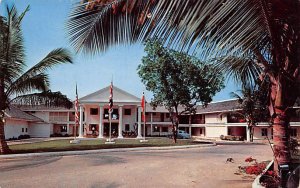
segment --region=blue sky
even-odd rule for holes
[[[25,43],[27,65],[29,67],[35,64],[45,56],[52,50],[56,48],[63,47],[72,51],[75,60],[73,65],[60,65],[49,71],[52,91],[60,91],[71,99],[75,99],[75,84],[77,81],[79,98],[109,85],[113,74],[114,85],[131,93],[139,97],[141,96],[142,92],[145,88],[137,74],[136,69],[141,60],[142,56],[145,55],[141,44],[137,44],[129,46],[117,46],[112,48],[105,53],[91,57],[91,56],[80,54],[75,54],[68,41],[65,27],[66,19],[74,4],[81,0],[0,0],[0,13],[2,16],[8,3],[10,5],[15,4],[19,12],[23,11],[30,4],[30,10],[24,18],[22,27]],[[229,93],[238,89],[234,82],[228,81],[224,89],[214,97],[214,101],[226,100],[230,98]],[[149,101],[151,97],[151,93],[146,92],[146,96]]]

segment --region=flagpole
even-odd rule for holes
[[[146,118],[145,114],[146,110],[146,102],[145,101],[147,100],[144,99],[144,106],[143,115],[144,119],[143,117],[144,123],[144,140],[146,140]],[[143,93],[144,93],[144,92],[143,91]],[[144,94],[144,96],[145,96],[145,95]]]
[[[75,108],[75,122],[73,130],[74,132],[74,140],[70,140],[71,145],[72,144],[76,144],[80,143],[80,140],[76,140],[77,129],[78,123],[78,117],[79,119],[78,114],[78,102],[79,104],[78,99],[78,95],[77,86],[77,82],[76,85],[76,93],[75,106],[74,104]]]
[[[111,111],[113,110],[109,109],[109,142],[111,142],[111,118],[112,112]]]
[[[74,140],[76,140],[77,128],[77,122],[75,119],[75,124],[74,128],[75,126]],[[75,105],[77,105],[77,104],[78,100],[77,102],[78,98],[77,87],[77,81],[76,83],[76,94]],[[77,113],[75,109],[75,115],[76,117],[76,113]],[[77,107],[78,106],[74,107],[77,108]]]
[[[144,129],[143,131],[144,137],[141,141],[140,139],[140,142],[148,142],[148,140],[146,140],[146,115],[145,117],[146,111],[146,104],[145,95],[143,91],[142,101],[141,106],[142,104],[143,112],[142,111],[143,116],[142,114],[143,118]]]
[[[105,144],[113,144],[116,143],[112,141],[111,136],[111,123],[112,119],[113,105],[113,83],[111,80],[110,90],[109,105],[109,111],[108,109],[109,115],[109,138]]]

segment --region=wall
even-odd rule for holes
[[[5,135],[5,139],[13,138],[18,138],[18,136],[26,134],[29,134],[28,126],[28,122],[27,121],[17,120],[6,119],[5,125],[4,128]],[[24,132],[22,132],[22,127],[24,130]],[[25,132],[26,130],[27,127],[28,132]]]
[[[227,135],[227,127],[225,126],[219,126],[215,125],[213,126],[207,126],[205,127],[205,131],[206,137],[215,137],[219,138],[221,134],[222,135]]]
[[[262,133],[261,129],[263,128],[267,128],[268,130],[268,136],[270,140],[271,138],[272,132],[271,134],[272,128],[266,127],[254,127],[254,130],[253,139],[267,139],[265,137],[261,136],[261,131]]]
[[[225,123],[227,122],[227,118],[223,117],[225,116],[224,114],[221,119],[221,115],[220,117],[219,113],[212,113],[210,114],[205,114],[205,122],[206,124],[213,123]]]
[[[85,105],[84,108],[86,109],[84,109],[86,117],[86,120],[85,118],[86,125],[93,124],[98,124],[99,126],[100,118],[100,114],[99,116],[100,110],[99,105]],[[92,108],[97,108],[98,110],[98,114],[96,115],[91,115],[90,113],[90,109]]]
[[[30,123],[29,126],[29,135],[32,137],[50,137],[51,130],[50,127],[51,129],[51,124],[45,123]]]
[[[49,112],[37,111],[34,113],[29,113],[31,114],[45,121],[45,122],[49,122]]]
[[[130,131],[134,130],[134,126],[136,122],[137,124],[137,118],[136,120],[137,112],[137,107],[135,106],[125,106],[127,105],[123,106],[123,112],[122,127],[123,132],[125,129],[125,124],[129,124],[130,126]],[[125,109],[131,109],[131,115],[125,115]]]

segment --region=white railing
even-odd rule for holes
[[[49,119],[50,122],[68,122],[68,116],[50,116]]]

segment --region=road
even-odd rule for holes
[[[14,159],[0,159],[0,188],[21,187],[41,187],[45,188],[56,187],[87,187],[91,188],[102,187],[106,188],[129,187],[141,187],[145,188],[150,187],[194,187],[215,188],[224,187],[237,188],[250,187],[254,177],[238,175],[233,174],[237,171],[239,165],[247,164],[243,160],[250,155],[259,160],[268,160],[272,158],[272,153],[269,145],[224,145],[206,148],[181,149],[164,151],[153,151],[117,152],[98,154],[58,157],[41,157]],[[234,158],[234,163],[226,162],[229,157]]]

